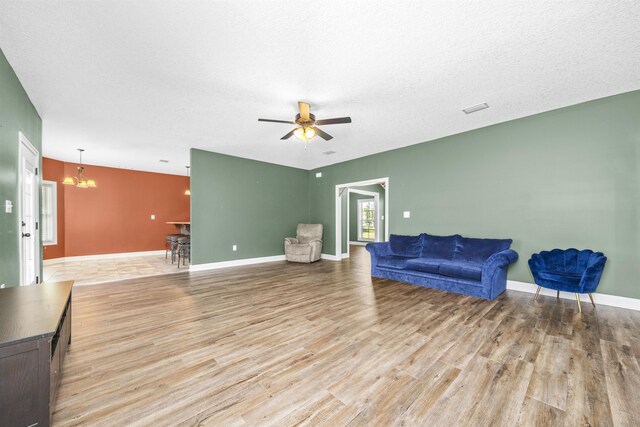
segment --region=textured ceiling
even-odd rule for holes
[[[43,153],[53,158],[76,161],[75,147],[86,148],[86,163],[171,173],[184,173],[191,147],[308,169],[413,144],[605,96],[640,89],[640,1],[316,1],[0,1],[0,44],[43,119]],[[258,123],[258,117],[292,120],[298,100],[309,101],[317,118],[352,116],[353,124],[323,127],[336,138],[327,143],[316,137],[308,147],[293,138],[285,143],[278,139],[292,128],[288,124]],[[460,109],[486,101],[492,108],[466,116]],[[331,150],[337,153],[328,156],[321,153]]]

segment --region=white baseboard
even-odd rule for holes
[[[321,255],[321,259],[333,261],[340,261],[341,259],[342,258],[335,255],[326,254],[322,253]]]
[[[189,270],[190,272],[194,272],[238,266],[242,266],[272,262],[281,261],[285,261],[286,259],[285,255],[278,255],[274,256],[263,257],[244,259],[225,261],[203,264],[196,264],[190,265]]]
[[[597,293],[593,293],[592,295],[596,304],[604,305],[640,311],[640,299]],[[508,280],[507,281],[507,289],[531,293],[535,294],[537,287],[537,285],[530,283]],[[556,296],[556,291],[550,289],[542,288],[540,294],[550,296]],[[575,293],[560,292],[560,297],[566,299],[575,300]],[[586,302],[590,304],[588,297]]]
[[[366,246],[367,243],[370,243],[368,242],[353,241],[349,241],[349,245],[364,246]]]
[[[63,257],[59,258],[44,260],[42,265],[49,265],[68,262],[112,259],[124,258],[140,256],[147,256],[164,255],[166,250],[157,250],[155,251],[147,251],[124,253],[105,254],[82,256]]]

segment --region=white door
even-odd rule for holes
[[[39,179],[38,175],[39,153],[22,133],[20,134],[19,179],[19,215],[20,263],[20,285],[24,286],[39,283],[40,253],[38,222],[39,222]]]

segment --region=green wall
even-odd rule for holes
[[[284,237],[295,236],[296,224],[308,222],[309,210],[308,187],[308,171],[195,149],[191,149],[191,202],[192,264],[203,264],[223,261],[280,255],[284,254]],[[234,253],[231,247],[238,244],[238,250]]]
[[[512,238],[520,259],[510,270],[508,279],[527,282],[533,281],[527,266],[528,256],[543,249],[577,247],[603,251],[609,258],[598,292],[636,298],[640,298],[640,237],[639,233],[640,209],[640,90],[544,113],[452,136],[309,171],[310,221],[325,224],[323,253],[335,254],[334,199],[336,184],[389,177],[390,233],[415,234],[422,232],[444,235],[457,233],[472,237]],[[402,211],[411,211],[411,218],[403,219]],[[322,172],[322,178],[313,178],[316,172]]]
[[[0,275],[0,283],[9,286],[16,286],[19,282],[19,248],[18,205],[18,162],[19,144],[18,135],[21,131],[41,153],[41,138],[42,126],[41,119],[3,53],[0,50],[0,221]],[[13,212],[9,214],[5,213],[4,206],[6,200],[12,200],[14,207]]]

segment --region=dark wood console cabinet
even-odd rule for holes
[[[59,380],[67,348],[71,341],[72,288],[73,281],[0,289],[0,426],[49,426]]]

